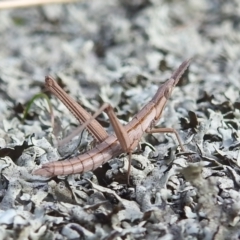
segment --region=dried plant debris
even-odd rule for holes
[[[96,0],[68,4],[26,9],[5,10],[0,13],[1,52],[0,57],[0,239],[172,239],[239,239],[240,233],[240,112],[240,70],[239,1],[187,1],[185,5],[176,0],[170,1],[161,0],[107,1]],[[62,144],[62,139],[69,135],[79,124],[60,101],[46,92],[43,86],[44,76],[48,74],[56,78],[61,86],[87,110],[94,113],[104,101],[111,103],[120,121],[125,124],[152,98],[160,84],[164,82],[182,61],[194,56],[192,64],[175,89],[159,122],[159,126],[172,127],[178,131],[184,143],[185,152],[180,152],[173,134],[145,134],[133,155],[130,178],[132,186],[125,185],[129,163],[125,154],[116,157],[93,172],[48,178],[31,174],[42,164],[78,155],[94,147],[96,143],[86,130],[69,142]],[[106,115],[102,113],[97,120],[111,133],[112,128]]]

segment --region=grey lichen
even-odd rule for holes
[[[0,55],[0,192],[0,239],[7,239],[181,239],[237,239],[239,235],[240,210],[239,201],[240,174],[239,133],[239,99],[239,72],[240,62],[239,5],[238,0],[228,1],[189,1],[184,4],[177,1],[150,0],[132,1],[102,1],[98,0],[37,8],[0,11],[1,50]],[[32,175],[32,171],[39,168],[42,164],[77,155],[92,148],[97,144],[86,131],[65,144],[61,140],[80,125],[58,99],[50,97],[55,119],[54,126],[46,99],[36,98],[23,122],[24,109],[35,94],[45,91],[41,88],[46,73],[56,77],[63,88],[85,108],[94,114],[103,102],[111,103],[121,123],[125,124],[150,100],[160,86],[183,60],[193,56],[191,67],[173,92],[158,124],[163,127],[172,127],[178,131],[184,144],[185,152],[179,151],[174,134],[160,134],[144,135],[132,157],[130,178],[131,186],[125,185],[129,163],[126,154],[118,156],[93,172],[48,178]],[[106,115],[102,114],[98,119],[110,134],[112,128]]]

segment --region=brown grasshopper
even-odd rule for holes
[[[65,93],[61,87],[49,76],[46,77],[46,85],[48,89],[58,97],[82,124],[81,129],[85,127],[96,139],[99,143],[95,148],[83,154],[64,161],[58,161],[45,164],[40,168],[34,171],[33,174],[35,174],[49,177],[50,176],[65,175],[77,173],[81,173],[93,170],[115,157],[124,152],[129,154],[128,183],[129,183],[130,166],[132,153],[136,148],[144,132],[151,133],[174,133],[176,136],[180,146],[184,152],[184,149],[179,136],[175,130],[171,128],[154,128],[161,116],[167,101],[171,94],[173,89],[176,85],[181,77],[188,67],[192,59],[183,62],[179,67],[165,83],[161,85],[151,101],[144,106],[132,119],[129,123],[124,126],[120,123],[113,110],[110,104],[104,104],[102,108],[93,116],[90,114],[69,96]],[[95,118],[99,114],[104,110],[108,115],[111,123],[116,134],[109,135]]]

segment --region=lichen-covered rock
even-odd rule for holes
[[[0,215],[0,239],[150,239],[239,239],[240,207],[239,203],[240,171],[239,136],[240,122],[239,105],[240,49],[239,18],[240,6],[238,0],[226,1],[188,1],[184,4],[178,1],[148,0],[120,1],[97,0],[19,9],[0,10],[0,46]],[[46,163],[75,156],[89,150],[98,144],[91,135],[84,131],[74,135],[70,142],[66,137],[80,125],[64,105],[54,97],[47,98],[37,94],[45,91],[43,87],[44,75],[51,75],[57,78],[61,86],[89,112],[95,113],[105,101],[112,105],[121,123],[126,124],[154,95],[159,87],[182,61],[191,57],[193,61],[187,73],[175,88],[158,123],[162,127],[172,127],[177,130],[184,145],[185,151],[179,151],[176,137],[172,134],[145,134],[132,156],[130,176],[131,187],[126,184],[129,161],[125,154],[118,156],[93,172],[49,178],[33,175],[32,171]],[[102,113],[97,119],[110,134],[113,130],[106,115]]]

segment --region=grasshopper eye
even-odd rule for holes
[[[169,88],[168,88],[164,91],[164,95],[167,100],[170,96],[172,89],[170,86]]]

